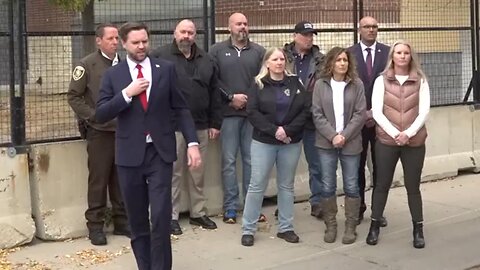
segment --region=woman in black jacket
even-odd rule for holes
[[[279,48],[268,49],[264,57],[262,67],[259,73],[255,78],[254,86],[250,89],[247,106],[248,118],[254,128],[251,149],[251,157],[252,171],[250,183],[246,197],[242,223],[243,235],[240,243],[245,246],[252,246],[254,242],[254,235],[256,231],[256,226],[261,210],[264,193],[268,184],[271,169],[276,163],[277,171],[278,205],[279,209],[278,219],[279,225],[277,237],[281,238],[288,242],[296,243],[300,240],[293,230],[294,202],[294,183],[295,173],[301,151],[301,141],[306,120],[310,112],[311,97],[297,77],[287,72],[285,68],[285,52]]]

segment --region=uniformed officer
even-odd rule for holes
[[[79,125],[80,129],[84,128],[87,142],[88,164],[89,173],[88,182],[88,208],[85,213],[90,240],[93,245],[106,245],[107,241],[103,229],[105,220],[107,197],[107,189],[112,207],[112,219],[114,226],[114,235],[130,235],[125,211],[118,183],[116,168],[114,162],[116,121],[112,121],[102,124],[95,122],[95,105],[98,98],[102,75],[110,67],[117,64],[120,59],[117,53],[118,39],[118,31],[115,25],[109,24],[100,24],[96,30],[96,42],[98,50],[81,59],[79,64],[74,68],[68,92],[68,102],[79,119],[84,124]]]

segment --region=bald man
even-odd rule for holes
[[[214,58],[219,71],[219,85],[225,104],[223,108],[223,122],[221,130],[222,158],[222,175],[224,191],[224,200],[223,204],[224,212],[223,221],[228,224],[236,223],[240,200],[236,168],[237,153],[240,151],[242,159],[242,191],[245,199],[251,175],[251,166],[250,151],[253,129],[247,118],[246,106],[248,98],[247,93],[260,69],[265,49],[261,46],[249,40],[249,30],[246,16],[241,13],[235,13],[229,16],[228,25],[230,36],[227,40],[214,44],[208,53]],[[258,221],[264,221],[263,214]]]
[[[358,74],[364,84],[367,106],[367,120],[365,125],[362,130],[362,142],[363,148],[360,161],[358,177],[361,201],[361,205],[359,213],[359,223],[363,220],[364,214],[367,208],[365,201],[365,189],[366,183],[365,172],[365,168],[367,157],[367,153],[370,145],[373,168],[372,172],[373,188],[375,188],[376,182],[376,174],[375,167],[376,167],[374,147],[376,134],[375,133],[375,122],[372,117],[371,108],[372,107],[371,100],[374,81],[385,68],[390,47],[384,44],[377,42],[378,27],[378,23],[376,19],[370,16],[365,16],[359,22],[359,26],[358,30],[360,38],[360,42],[348,48],[356,58]],[[387,221],[383,216],[380,222],[382,227],[387,226]]]
[[[158,57],[174,62],[179,79],[178,85],[186,100],[194,120],[197,132],[202,160],[206,161],[208,142],[219,137],[222,120],[221,98],[217,85],[217,71],[212,58],[195,44],[196,32],[195,24],[190,20],[182,20],[176,25],[173,42],[158,48],[151,53],[152,57]],[[202,227],[206,229],[217,229],[217,224],[206,216],[205,205],[206,199],[203,192],[204,184],[204,175],[205,161],[197,170],[188,170],[187,159],[187,145],[181,132],[176,130],[177,153],[178,159],[174,162],[172,182],[172,209],[171,234],[178,235],[183,233],[178,223],[180,206],[181,179],[186,179],[188,188],[185,192],[189,197],[190,224]]]

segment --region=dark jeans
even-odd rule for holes
[[[375,131],[375,127],[368,128],[364,127],[362,130],[362,145],[363,149],[360,158],[360,162],[358,172],[358,180],[359,192],[361,200],[360,210],[362,213],[366,211],[367,207],[366,208],[365,197],[366,180],[365,173],[365,169],[367,158],[368,149],[369,143],[371,147],[371,153],[373,168],[372,176],[373,182],[373,186],[375,189],[377,175],[376,174],[376,170],[375,147],[375,140],[376,136]]]
[[[321,199],[321,190],[322,186],[321,173],[321,167],[320,160],[317,148],[315,145],[315,130],[305,129],[303,137],[303,145],[305,157],[308,165],[309,177],[309,183],[311,194],[309,201],[311,205],[319,204]]]
[[[375,146],[377,158],[377,184],[374,190],[372,198],[372,219],[379,219],[383,216],[383,212],[386,204],[390,187],[391,186],[396,165],[399,159],[401,160],[404,173],[404,182],[408,197],[408,203],[413,223],[423,221],[422,199],[420,189],[421,174],[423,167],[425,155],[425,145],[417,147],[403,146],[392,146],[383,144],[377,141]]]
[[[112,218],[115,226],[127,226],[127,218],[119,186],[117,173],[115,163],[115,132],[97,130],[90,127],[87,132],[87,142],[88,164],[89,175],[88,178],[88,208],[85,213],[87,221],[87,226],[89,230],[100,230],[104,227],[106,204],[107,206],[107,190],[112,207]]]

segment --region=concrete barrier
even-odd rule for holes
[[[31,181],[33,213],[37,228],[37,236],[43,239],[54,240],[83,236],[87,233],[85,225],[84,214],[86,207],[87,181],[88,172],[86,163],[87,159],[85,148],[85,142],[80,141],[32,145],[31,157],[33,166],[30,173]],[[434,180],[457,175],[459,170],[469,170],[476,171],[480,170],[480,113],[467,106],[453,106],[449,107],[432,108],[427,124],[429,135],[427,142],[427,154],[421,181]],[[205,182],[205,192],[207,199],[207,214],[215,215],[222,213],[223,191],[221,177],[221,168],[220,145],[219,141],[211,141],[207,160]],[[308,199],[309,195],[307,164],[302,153],[297,172],[295,181],[295,196],[297,201]],[[266,196],[272,196],[276,195],[275,169],[273,169]],[[394,178],[394,185],[403,185],[403,172],[399,162]],[[183,188],[182,195],[182,209],[187,210],[188,198]],[[338,178],[338,193],[342,192],[341,173],[339,169]],[[237,165],[240,177],[240,160]]]
[[[87,176],[88,174],[86,154],[86,145],[84,141],[75,141],[73,142],[67,142],[43,144],[32,145],[30,156],[32,164],[30,175],[30,180],[32,192],[32,212],[37,229],[36,237],[46,240],[59,240],[84,236],[87,234],[84,215],[87,203]]]
[[[8,157],[6,148],[0,148],[0,249],[13,247],[31,242],[35,233],[35,225],[31,217],[31,210],[30,193],[28,173],[28,159],[26,154],[20,154],[13,157]]]

